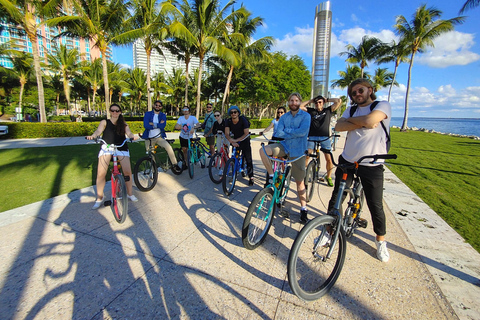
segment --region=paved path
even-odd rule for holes
[[[480,255],[472,248],[390,172],[386,174],[385,200],[387,205],[387,236],[391,258],[388,263],[382,263],[375,258],[374,236],[370,221],[368,229],[361,229],[348,241],[346,262],[339,280],[328,295],[314,302],[305,303],[291,293],[286,274],[286,262],[293,241],[300,227],[296,192],[290,191],[287,208],[292,214],[288,220],[277,215],[264,245],[253,251],[246,250],[241,243],[241,225],[250,201],[263,185],[263,171],[256,170],[255,187],[248,187],[246,179],[241,178],[232,196],[226,199],[218,185],[211,183],[206,169],[197,169],[193,180],[185,172],[178,177],[168,173],[160,173],[158,185],[148,193],[135,192],[140,201],[130,204],[129,216],[124,224],[116,224],[109,208],[90,210],[96,193],[91,187],[12,210],[0,213],[0,307],[2,319],[71,319],[166,319],[457,319],[480,319]],[[320,183],[316,197],[309,203],[310,217],[323,214],[332,189]],[[262,167],[257,151],[260,141],[253,139],[255,170]],[[370,219],[367,211],[363,216]]]

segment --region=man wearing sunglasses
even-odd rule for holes
[[[308,143],[308,151],[310,155],[313,151],[315,144],[313,141],[321,141],[321,148],[328,150],[331,150],[331,140],[329,139],[332,114],[340,107],[342,101],[338,98],[330,98],[326,99],[320,95],[306,102],[302,103],[301,109],[308,112],[311,117],[311,123],[308,136],[310,141]],[[326,167],[326,179],[328,186],[333,187],[333,182],[331,178],[332,171],[334,166],[331,158],[329,154],[325,153]],[[314,104],[314,108],[307,108],[306,106],[312,103]],[[326,108],[325,104],[330,102],[334,103]],[[306,160],[306,164],[308,166],[309,158],[307,155]]]
[[[339,158],[339,163],[352,163],[364,156],[387,153],[386,135],[380,123],[382,120],[386,128],[390,128],[391,106],[387,101],[380,101],[371,111],[371,104],[377,99],[372,86],[368,79],[357,79],[348,86],[348,94],[356,109],[354,113],[350,115],[351,106],[345,111],[335,126],[336,131],[347,131],[347,137],[343,152]],[[376,236],[377,258],[383,262],[389,261],[389,254],[386,245],[385,237],[386,231],[386,220],[383,205],[383,189],[384,169],[382,164],[371,164],[363,161],[359,166],[357,173],[361,180],[364,190],[367,204],[372,216],[373,225]],[[343,171],[337,168],[335,175],[335,186],[329,204],[329,212],[334,206]],[[347,188],[352,184],[352,173],[348,171]]]
[[[178,167],[177,161],[173,150],[171,146],[165,139],[166,137],[165,128],[167,121],[166,115],[162,111],[163,105],[160,100],[155,101],[153,106],[153,110],[145,113],[144,118],[144,126],[145,130],[142,135],[142,138],[145,139],[145,145],[147,152],[151,144],[153,144],[153,146],[158,145],[166,150],[170,160],[173,165],[174,165],[172,169],[180,173],[182,169]]]
[[[206,141],[209,146],[211,155],[215,154],[215,137],[213,134],[209,133],[211,130],[215,122],[215,119],[213,110],[213,106],[211,103],[207,103],[206,107],[207,111],[206,115],[205,113],[204,125],[201,126],[204,128],[204,135],[206,139]]]
[[[183,114],[184,115],[180,116],[175,126],[175,130],[180,130],[179,138],[181,147],[184,154],[184,159],[187,159],[188,139],[192,139],[196,127],[199,122],[194,115],[193,117],[190,113],[190,109],[187,105],[182,110]],[[183,163],[183,169],[186,169],[186,163]]]

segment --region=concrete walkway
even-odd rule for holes
[[[376,260],[374,238],[371,220],[367,229],[361,229],[348,241],[346,262],[338,281],[329,294],[316,302],[305,303],[292,294],[286,275],[286,264],[292,243],[302,226],[299,222],[299,208],[295,190],[290,191],[287,207],[291,214],[289,220],[277,215],[265,243],[252,252],[244,248],[241,241],[241,229],[244,216],[250,202],[263,185],[264,171],[258,153],[260,138],[252,140],[256,186],[248,187],[246,178],[240,178],[233,194],[228,198],[224,196],[220,186],[210,182],[207,169],[196,168],[194,179],[190,179],[186,172],[179,176],[160,172],[158,185],[151,192],[143,193],[135,189],[139,202],[129,204],[129,216],[124,224],[116,224],[109,207],[91,210],[95,195],[94,186],[12,210],[0,213],[0,307],[2,319],[154,319],[458,319],[480,319],[480,255],[387,169],[385,195],[387,219],[387,238],[391,259],[387,264]],[[310,218],[324,213],[332,189],[320,183],[316,194],[309,204]],[[73,143],[84,144],[85,140],[81,137],[63,141],[55,139],[36,139],[32,141],[14,141],[15,147],[55,146]],[[8,142],[0,139],[0,149],[8,148]],[[362,216],[370,220],[369,212],[364,212]]]

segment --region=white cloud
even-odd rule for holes
[[[463,33],[456,31],[452,31],[441,35],[433,41],[435,46],[427,48],[425,53],[419,55],[417,61],[418,63],[427,65],[434,68],[443,68],[456,65],[467,65],[475,61],[480,60],[480,55],[469,50],[475,44],[474,39],[474,34]]]
[[[282,51],[290,55],[298,55],[303,53],[307,53],[311,56],[312,52],[313,40],[313,28],[302,28],[296,27],[295,30],[296,30],[295,34],[288,33],[290,34],[285,35],[283,39],[276,39],[276,43],[273,48],[273,51]]]

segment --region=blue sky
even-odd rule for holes
[[[412,72],[412,81],[409,102],[409,117],[480,118],[480,34],[480,6],[463,14],[468,17],[464,24],[456,27],[454,31],[438,37],[435,41],[435,48],[428,48],[424,53],[416,55]],[[437,8],[443,12],[442,18],[449,19],[458,16],[458,12],[465,0],[439,0],[427,2],[414,0],[406,1],[380,1],[366,0],[357,2],[342,0],[334,0],[330,2],[333,17],[330,68],[330,81],[338,78],[338,72],[346,69],[345,57],[340,57],[339,53],[346,50],[345,45],[350,44],[356,46],[364,35],[376,36],[387,43],[396,38],[393,27],[397,15],[403,15],[410,21],[416,9],[423,4]],[[314,19],[315,7],[322,2],[303,0],[292,1],[282,0],[246,0],[237,2],[236,6],[242,4],[256,16],[264,17],[264,26],[259,28],[255,37],[273,36],[276,40],[274,51],[282,51],[291,55],[296,54],[303,58],[307,67],[311,70]],[[408,64],[401,64],[396,79],[400,86],[394,87],[391,100],[393,117],[403,117],[407,79]],[[132,66],[133,60],[131,47],[126,48],[114,48],[113,57],[115,62]],[[386,100],[388,93],[387,88],[376,93],[379,99]],[[336,89],[330,91],[333,97],[347,94],[345,90]],[[377,67],[373,62],[365,69],[372,74]],[[393,71],[393,63],[379,66]]]

